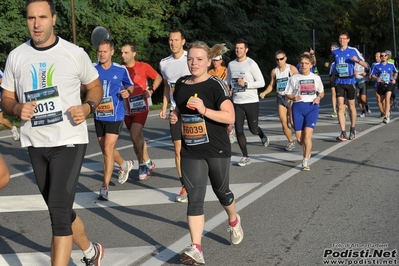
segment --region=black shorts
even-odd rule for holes
[[[182,140],[182,136],[181,121],[179,120],[174,124],[170,124],[170,130],[172,141],[172,142]]]
[[[347,101],[348,100],[354,100],[355,98],[356,92],[356,88],[354,84],[336,84],[336,97],[345,97],[346,94]]]
[[[106,135],[104,134],[114,134],[119,135],[121,131],[123,125],[123,121],[118,121],[114,122],[108,121],[104,121],[94,120],[97,137],[102,137]]]
[[[385,95],[386,92],[389,91],[393,92],[394,88],[393,84],[387,84],[381,83],[383,84],[378,84],[377,89],[377,94],[381,95]]]
[[[365,82],[361,83],[358,83],[356,84],[357,94],[363,95],[367,95],[367,86]]]

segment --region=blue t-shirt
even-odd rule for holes
[[[104,69],[99,63],[95,63],[94,65],[98,72],[102,84],[103,90],[103,97],[101,102],[97,108],[94,117],[96,120],[103,121],[109,121],[113,122],[118,121],[124,121],[124,102],[120,93],[120,91],[134,85],[125,66],[123,66],[113,62],[110,68]]]
[[[348,46],[345,50],[341,50],[341,48],[335,48],[332,52],[334,58],[335,66],[335,77],[336,75],[335,83],[344,85],[351,84],[355,84],[356,80],[354,70],[355,61],[352,60],[353,56],[357,56],[358,60],[364,61],[364,59],[356,48]]]
[[[381,80],[381,82],[383,82],[392,84],[393,74],[398,72],[394,64],[387,61],[385,65],[381,62],[374,65],[372,75],[379,77]]]

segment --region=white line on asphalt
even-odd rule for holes
[[[157,188],[145,189],[127,190],[109,191],[109,201],[101,201],[97,199],[98,194],[94,192],[84,192],[76,193],[73,209],[82,209],[101,208],[135,206],[139,206],[163,204],[175,204],[174,201],[176,194],[182,187],[170,187],[168,188]],[[6,196],[0,196],[0,213],[13,212],[22,212],[45,211],[49,210],[40,194],[36,194],[34,195]],[[243,195],[249,191],[260,185],[260,183],[243,183],[239,184],[231,184],[230,186],[237,198]],[[207,188],[205,201],[217,201],[217,199],[212,190],[212,189],[208,184]]]
[[[252,192],[247,196],[237,201],[236,207],[238,212],[263,196],[273,189],[292,177],[296,174],[301,171],[301,165],[297,165],[296,167],[288,171],[256,190]],[[187,234],[152,257],[140,265],[142,266],[160,266],[181,252],[191,241],[190,235]],[[211,231],[218,226],[227,220],[227,216],[224,211],[223,211],[212,218],[205,223],[204,234]],[[345,142],[341,142],[331,147],[326,150],[315,155],[310,162],[310,166],[319,160],[342,147],[350,143],[350,140]],[[356,136],[359,138],[385,125],[383,124],[379,124],[360,133]],[[395,120],[399,119],[399,117],[391,120],[391,124]],[[245,217],[242,218],[245,222]],[[131,264],[135,262],[132,260]]]
[[[155,251],[160,246],[141,246],[139,247],[108,248],[106,248],[104,259],[100,261],[102,265],[125,266],[131,263],[131,257],[138,259]],[[0,265],[5,266],[5,265],[16,266],[35,266],[50,265],[51,263],[50,252],[35,252],[33,253],[28,253],[6,254],[0,255]],[[69,266],[81,265],[80,261],[83,257],[82,251],[78,250],[73,250],[71,256]]]

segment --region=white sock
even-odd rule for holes
[[[83,251],[84,256],[88,259],[92,258],[96,255],[96,251],[93,245],[93,243],[90,243],[90,247],[87,250]]]
[[[151,159],[147,160],[149,161],[144,162],[146,165],[150,167],[152,163],[151,164]]]
[[[120,166],[123,170],[127,170],[128,168],[128,166],[127,161],[124,161]]]

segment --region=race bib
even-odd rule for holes
[[[349,75],[349,71],[348,64],[346,63],[342,63],[344,64],[337,64],[336,66],[336,70],[338,74],[338,77],[348,77]]]
[[[128,111],[130,115],[141,113],[147,111],[147,105],[143,95],[137,95],[128,98],[128,106],[129,110]]]
[[[390,83],[390,77],[389,73],[382,73],[380,76],[381,81],[385,83]]]
[[[33,91],[25,92],[25,101],[30,102],[34,101],[37,103],[37,107],[35,109],[33,117],[31,119],[31,123],[32,127],[36,127],[45,126],[61,122],[63,121],[61,100],[59,95],[57,86],[53,86],[51,87],[45,88]]]
[[[242,87],[238,84],[238,80],[240,77],[243,78],[245,74],[245,73],[238,72],[234,72],[232,73],[231,84],[231,88],[234,94],[235,93],[240,92],[244,92],[246,91],[246,87]]]
[[[204,118],[203,115],[198,114],[192,115],[187,114],[183,114],[181,117],[182,125],[182,135],[186,145],[191,146],[203,144],[209,142],[209,138],[208,136]]]
[[[276,80],[276,82],[277,92],[281,93],[285,91],[288,81],[288,77],[283,77],[285,78],[280,78]]]
[[[315,95],[316,93],[315,81],[312,79],[310,80],[300,80],[299,83],[299,94],[302,95]]]
[[[101,101],[101,103],[97,106],[96,111],[96,116],[99,117],[105,117],[114,116],[115,110],[114,112],[114,107],[113,103],[112,96],[107,96],[109,97],[104,97]]]

